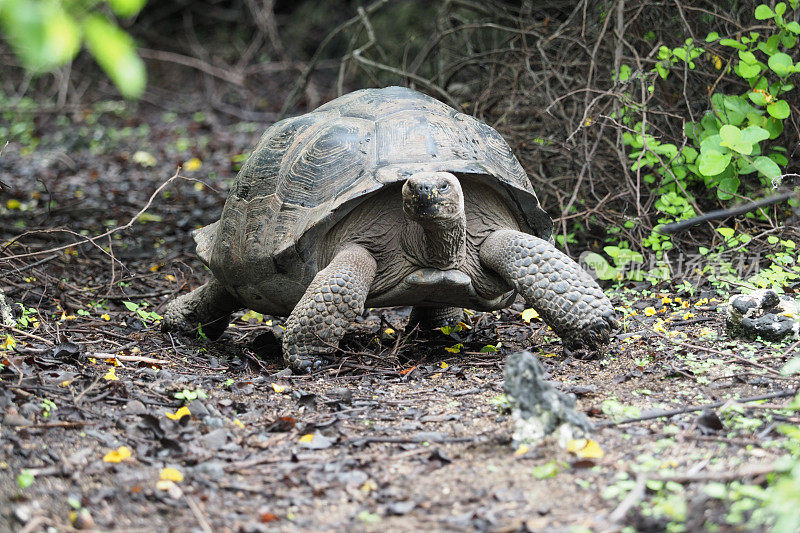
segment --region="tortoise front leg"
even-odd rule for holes
[[[518,231],[502,230],[492,233],[480,247],[480,259],[483,264],[503,277],[523,296],[527,304],[538,312],[546,323],[561,337],[567,354],[583,348],[595,350],[609,341],[609,335],[618,325],[612,305],[596,282],[575,262],[547,241]]]
[[[350,323],[363,312],[366,299],[377,268],[376,262],[368,251],[357,245],[348,245],[340,251],[326,268],[318,272],[287,320],[285,333],[282,341],[284,358],[287,365],[297,370],[307,371],[320,366],[324,362],[323,358],[335,352],[341,339]]]
[[[169,303],[165,310],[161,327],[163,332],[176,331],[181,331],[185,333],[196,334],[200,327],[207,338],[214,340],[221,336],[229,324],[231,314],[242,307],[236,298],[229,293],[217,279],[212,278],[209,282],[189,293],[181,296]]]

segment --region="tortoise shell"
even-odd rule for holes
[[[487,183],[503,195],[518,214],[523,230],[545,239],[551,239],[552,221],[542,208],[526,174],[506,142],[493,128],[428,96],[408,88],[389,87],[381,89],[364,89],[340,97],[307,114],[277,122],[265,132],[235,180],[219,221],[196,232],[197,253],[222,282],[235,287],[244,274],[252,280],[279,272],[292,273],[302,263],[303,277],[313,276],[317,269],[314,255],[315,243],[338,221],[369,195],[390,184],[404,181],[417,171],[447,171],[457,175],[470,175]]]

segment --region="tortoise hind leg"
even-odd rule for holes
[[[324,357],[334,353],[348,326],[363,312],[368,293],[377,269],[376,261],[368,251],[357,245],[348,245],[339,252],[327,267],[318,272],[287,320],[282,343],[285,363],[296,370],[308,371],[320,366],[324,361]]]
[[[454,326],[464,320],[464,314],[462,309],[458,307],[431,308],[427,307],[413,307],[406,330],[408,332],[417,327],[422,331],[427,331],[445,326]]]
[[[609,341],[610,334],[618,325],[612,305],[596,282],[576,263],[545,240],[518,231],[500,230],[488,236],[480,248],[480,260],[487,267],[499,274],[524,297],[527,304],[535,309],[549,326],[562,338],[566,355],[585,348],[595,350]]]
[[[204,335],[211,340],[219,338],[228,326],[231,314],[243,306],[222,285],[218,280],[212,278],[209,282],[189,293],[181,296],[169,303],[164,314],[162,324],[162,332],[179,331],[191,334],[195,334],[201,329]]]

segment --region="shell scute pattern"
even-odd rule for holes
[[[366,165],[371,167],[369,145],[374,133],[374,125],[371,121],[349,118],[338,118],[322,125],[297,151],[294,158],[290,158],[285,161],[286,166],[278,186],[277,193],[284,203],[295,204],[301,207],[315,207],[325,203],[340,195],[352,187]]]
[[[237,197],[247,201],[255,197],[267,196],[275,192],[283,159],[290,147],[302,134],[307,128],[317,122],[316,118],[307,115],[282,121],[274,125],[266,131],[243,166],[233,186],[231,193]]]

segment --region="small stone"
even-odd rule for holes
[[[137,400],[132,400],[126,404],[125,409],[125,414],[132,415],[139,415],[144,414],[148,411],[145,406],[141,401]]]

